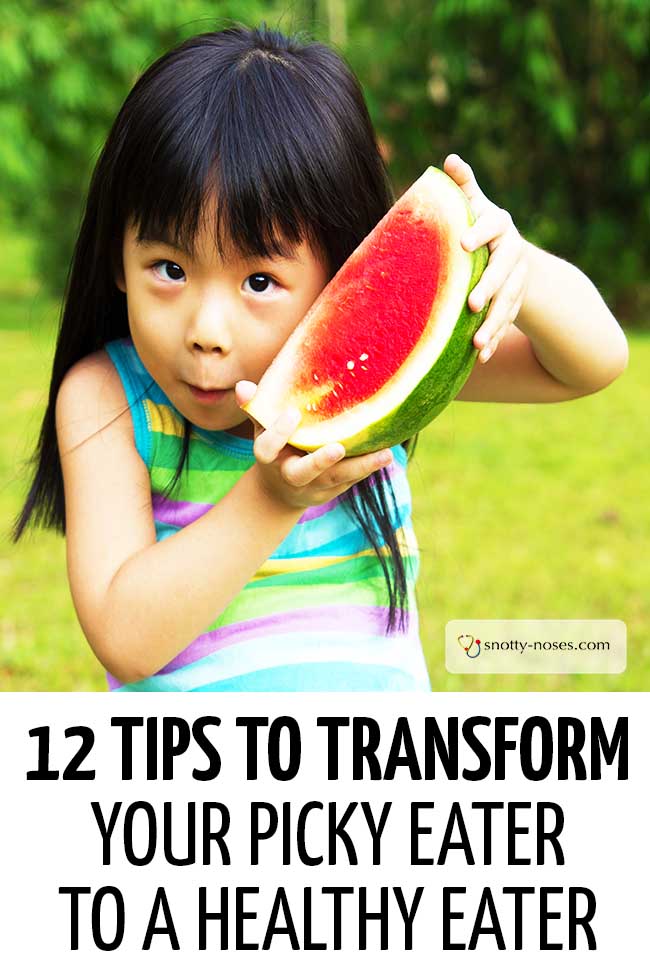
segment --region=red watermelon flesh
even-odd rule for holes
[[[333,388],[312,405],[311,410],[321,418],[329,418],[367,399],[382,388],[393,377],[420,340],[431,311],[431,297],[439,292],[446,277],[448,242],[443,234],[433,235],[431,225],[412,215],[411,206],[405,205],[394,212],[390,225],[381,233],[371,254],[348,260],[341,269],[336,279],[336,314],[331,315],[326,332],[315,330],[303,349],[301,368],[295,378],[295,387],[306,389],[332,384]],[[395,248],[392,242],[396,236],[400,238],[400,248]]]

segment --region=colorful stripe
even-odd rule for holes
[[[223,648],[218,653],[205,655],[172,670],[165,670],[137,684],[114,686],[119,691],[144,690],[151,691],[216,689],[213,685],[224,681],[239,680],[246,691],[245,683],[249,678],[255,686],[255,672],[277,667],[294,669],[297,684],[303,689],[303,678],[308,668],[323,664],[327,666],[352,665],[358,668],[371,667],[376,676],[382,668],[393,677],[392,671],[399,670],[411,689],[421,688],[426,679],[426,671],[421,654],[416,654],[419,644],[416,636],[391,637],[394,646],[390,647],[383,636],[370,637],[358,634],[349,635],[344,621],[339,621],[339,628],[330,630],[325,636],[308,632],[286,632],[281,641],[275,641],[266,634],[256,636],[249,634],[247,639]]]
[[[292,530],[216,620],[162,669],[143,681],[124,685],[108,674],[110,688],[121,692],[171,690],[430,690],[419,635],[415,588],[419,567],[419,552],[411,521],[411,497],[406,472],[406,454],[401,446],[394,447],[394,461],[386,470],[395,499],[393,525],[407,571],[409,601],[402,628],[388,632],[388,594],[380,561],[341,496],[305,511]],[[124,385],[134,421],[136,445],[150,472],[156,538],[159,542],[201,518],[231,490],[245,471],[255,463],[252,441],[220,431],[192,429],[188,461],[173,490],[169,489],[178,465],[184,429],[183,420],[143,366],[130,340],[117,340],[106,347]]]
[[[334,611],[336,607],[326,606],[311,610],[296,610],[273,614],[266,617],[241,621],[225,625],[201,635],[158,673],[167,674],[225,648],[242,643],[252,635],[256,638],[287,635],[294,633],[335,632],[341,629],[340,617]],[[369,606],[365,607],[350,607],[345,616],[345,630],[348,636],[353,633],[382,635],[385,631],[388,619],[388,611],[385,607]],[[405,626],[409,629],[409,615],[405,614]]]

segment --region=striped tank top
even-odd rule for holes
[[[406,474],[406,451],[399,445],[393,448],[394,461],[388,468],[397,506],[392,516],[405,561],[409,599],[405,630],[397,629],[386,635],[388,594],[381,566],[374,550],[340,498],[306,509],[288,535],[206,632],[202,633],[157,673],[136,683],[122,684],[109,674],[109,689],[120,691],[218,691],[431,690],[419,635],[415,588],[420,559],[411,521],[411,496]],[[157,542],[201,517],[226,494],[254,462],[253,441],[224,432],[192,428],[188,463],[170,495],[166,493],[175,473],[182,448],[183,419],[146,370],[129,338],[109,342],[106,348],[122,382],[132,415],[136,448],[149,470]]]

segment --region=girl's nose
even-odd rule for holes
[[[187,345],[194,351],[215,352],[226,354],[232,349],[232,337],[231,316],[222,298],[213,297],[202,302],[195,315],[187,333]]]

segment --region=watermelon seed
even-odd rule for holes
[[[353,369],[355,364],[353,360],[350,360],[347,362],[347,366],[348,370],[352,370]]]
[[[364,361],[368,359],[368,354],[364,352],[359,356],[359,360]]]
[[[367,367],[364,365],[362,365],[361,368],[364,371],[368,371]]]
[[[316,383],[317,382],[319,381],[318,376],[314,371],[313,375],[313,379]]]

